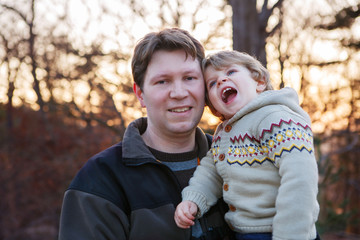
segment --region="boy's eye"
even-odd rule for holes
[[[195,78],[190,76],[185,78],[187,80],[193,80]]]
[[[208,88],[209,88],[213,87],[216,83],[216,81],[214,80],[210,81],[208,83]]]
[[[229,70],[227,73],[228,76],[233,75],[231,74],[235,73],[235,70]]]

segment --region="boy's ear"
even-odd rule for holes
[[[144,107],[142,108],[146,107],[143,97],[143,93],[140,87],[141,86],[138,86],[135,82],[133,85],[133,90],[135,94],[141,105],[141,107]]]
[[[261,79],[257,81],[257,84],[256,89],[257,93],[259,93],[263,92],[266,88],[266,82],[264,77],[262,78]]]

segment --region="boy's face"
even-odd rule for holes
[[[186,134],[193,133],[203,113],[205,102],[205,87],[201,68],[198,60],[188,56],[187,59],[184,50],[169,51],[157,50],[152,57],[147,69],[144,80],[143,90],[136,86],[136,94],[142,106],[147,108],[148,126],[147,130],[162,137],[175,137],[181,134]]]
[[[204,76],[209,99],[219,116],[223,115],[225,119],[229,119],[236,113],[265,89],[265,85],[264,81],[255,81],[251,76],[251,72],[244,66],[234,64],[216,71],[211,65],[205,69]]]

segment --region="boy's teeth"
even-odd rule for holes
[[[227,91],[231,90],[231,88],[226,88],[225,90],[224,88],[223,94]]]
[[[227,96],[226,97],[226,92],[231,90],[231,88],[227,88],[223,90],[222,94],[221,98],[222,96],[222,100],[225,100]]]

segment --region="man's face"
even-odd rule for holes
[[[199,61],[189,56],[186,59],[186,55],[183,50],[169,51],[160,50],[155,52],[149,64],[144,78],[143,91],[137,86],[136,94],[141,103],[142,107],[146,107],[148,118],[148,126],[147,130],[159,135],[168,136],[192,133],[199,122],[204,109],[205,100],[205,87]]]

